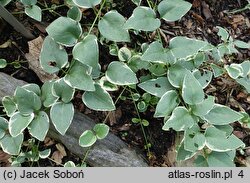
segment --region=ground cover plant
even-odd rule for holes
[[[163,131],[169,131],[174,130],[180,138],[176,143],[176,161],[184,161],[195,157],[194,166],[235,166],[236,153],[245,153],[248,145],[233,132],[235,122],[245,129],[249,129],[250,124],[249,107],[237,109],[217,102],[216,96],[211,92],[207,92],[214,80],[223,76],[232,83],[248,97],[250,90],[250,60],[246,58],[233,62],[233,56],[240,54],[240,50],[250,50],[249,40],[241,40],[231,36],[229,30],[219,25],[215,26],[216,35],[219,39],[219,43],[214,43],[206,40],[179,34],[167,38],[164,32],[164,25],[171,25],[185,17],[195,3],[183,0],[141,1],[132,0],[133,8],[132,14],[126,16],[120,13],[112,0],[68,0],[61,4],[51,7],[47,7],[43,10],[39,7],[45,2],[34,0],[21,0],[20,2],[25,14],[37,21],[42,21],[43,11],[49,10],[54,14],[60,6],[67,9],[66,15],[59,15],[45,29],[46,33],[41,50],[39,59],[42,69],[47,73],[57,77],[41,84],[31,83],[21,87],[17,87],[13,96],[5,96],[2,101],[5,114],[0,119],[0,144],[3,151],[17,157],[14,164],[23,163],[28,155],[22,152],[24,133],[28,131],[31,137],[39,141],[44,141],[51,123],[60,134],[64,135],[71,124],[75,111],[73,101],[76,93],[80,93],[82,102],[87,108],[96,111],[109,111],[107,117],[115,110],[118,102],[132,101],[137,116],[131,119],[132,123],[139,126],[143,133],[144,147],[148,157],[152,156],[150,150],[152,146],[147,137],[146,128],[150,132],[151,121],[143,118],[141,113],[147,113],[150,109],[154,118],[161,118]],[[105,138],[111,128],[106,124],[107,118],[103,118],[94,128],[83,132],[79,139],[79,145],[90,149],[96,142]],[[28,152],[38,158],[48,158],[50,150],[40,151],[36,148]],[[100,58],[100,53],[104,46],[107,50],[112,59],[105,65]],[[85,20],[84,11],[89,10],[94,14],[92,22],[87,25],[83,25]],[[0,65],[3,69],[10,63],[5,59],[0,59]],[[0,5],[5,6],[12,1],[1,0]],[[246,11],[250,4],[246,4],[242,11]],[[73,162],[69,162],[64,166],[74,166]],[[110,93],[118,92],[116,99]],[[160,141],[168,141],[167,138]]]

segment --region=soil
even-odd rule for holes
[[[162,21],[163,38],[166,45],[171,38],[177,35],[181,35],[206,40],[215,45],[220,43],[220,40],[216,33],[217,31],[216,26],[221,26],[227,29],[232,37],[238,39],[249,42],[250,38],[250,24],[249,20],[250,14],[249,10],[235,14],[228,14],[229,11],[241,8],[247,4],[247,0],[208,0],[204,1],[200,0],[189,0],[193,5],[192,9],[180,21],[173,23],[167,23]],[[135,147],[144,153],[145,157],[151,166],[167,166],[170,164],[166,160],[166,155],[175,142],[175,132],[171,131],[167,132],[162,130],[163,120],[152,117],[154,113],[153,109],[149,109],[145,112],[140,114],[141,118],[149,121],[149,127],[144,127],[147,138],[151,146],[148,151],[145,147],[145,138],[140,125],[132,123],[131,119],[138,117],[133,102],[130,100],[125,101],[120,101],[116,104],[117,110],[111,113],[105,122],[111,127],[111,131],[131,146]],[[14,61],[18,61],[23,62],[20,68],[16,68],[12,65],[9,65],[0,71],[11,75],[19,79],[32,83],[43,84],[33,71],[29,69],[25,56],[29,51],[27,42],[29,41],[19,34],[9,25],[0,19],[0,46],[9,40],[13,43],[8,48],[0,48],[0,58],[4,58],[10,63]],[[214,79],[205,92],[216,96],[216,102],[229,106],[238,111],[241,106],[246,112],[250,113],[250,96],[246,93],[236,84],[231,79],[224,75],[224,76]],[[48,11],[43,11],[43,21],[40,23],[32,20],[24,14],[19,14],[15,17],[26,26],[36,37],[41,36],[46,37],[45,27],[58,16]],[[104,121],[108,113],[92,111],[83,105],[81,99],[82,92],[77,92],[74,99],[74,104],[76,109],[89,116],[97,122]],[[136,6],[131,1],[121,0],[113,0],[114,9],[126,17],[130,16]],[[100,60],[102,60],[102,67],[106,67],[108,63],[118,58],[108,55],[108,47],[100,45]],[[250,50],[241,49],[239,54],[231,56],[227,61],[237,63],[250,58]],[[236,123],[234,126],[239,135],[248,147],[250,144],[250,134],[248,130],[242,128]],[[127,45],[132,48],[135,42],[149,42],[153,40],[154,36],[152,33],[150,41],[145,35],[140,37],[132,35],[132,43]],[[92,23],[94,18],[92,10],[84,10],[84,16],[86,17],[83,21],[84,24]],[[81,160],[73,155],[66,149],[67,155],[62,158],[62,163],[71,160],[78,164]],[[52,161],[40,160],[38,166],[60,166]],[[11,4],[6,7],[11,12],[17,12],[23,9],[15,4]],[[60,14],[65,16],[68,8],[62,7],[55,10]],[[238,165],[240,166],[246,156],[238,153]],[[58,143],[54,142],[49,145],[52,149],[52,153],[58,150],[55,146]],[[121,91],[111,93],[115,101]],[[50,1],[46,0],[49,6],[52,2],[60,4],[63,2],[58,0]],[[45,143],[41,143],[38,147],[42,150],[48,147]],[[124,92],[123,96],[129,97],[129,93]],[[142,4],[147,6],[146,1],[142,0]],[[22,166],[28,166],[31,164],[25,164]]]

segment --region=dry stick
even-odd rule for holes
[[[23,24],[22,24],[8,11],[1,5],[0,6],[0,16],[11,25],[13,26],[15,30],[19,32],[25,37],[28,39],[34,39],[35,37],[29,30],[25,28]]]

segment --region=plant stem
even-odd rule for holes
[[[90,151],[92,146],[88,147],[88,148],[82,160],[82,164],[85,163],[85,162]]]
[[[89,29],[88,36],[90,34],[95,25],[97,20],[98,20],[98,18],[100,15],[105,3],[106,3],[106,0],[104,0],[103,3],[102,3],[100,8],[95,18],[93,23],[92,24],[91,28]]]
[[[123,89],[114,103],[116,105],[120,98],[126,89],[127,87],[126,85]],[[104,124],[106,122],[111,112],[112,111],[109,111],[105,118],[103,122]]]
[[[148,7],[149,6],[152,10],[152,7],[150,1],[151,0],[147,0]]]
[[[148,141],[144,128],[143,123],[142,125],[142,121],[140,115],[140,114],[136,105],[135,101],[133,97],[133,93],[132,93],[131,89],[128,89],[130,93],[132,98],[133,98],[133,103],[136,110],[136,112],[140,121],[140,124],[144,138],[146,144],[147,152],[148,150],[148,155],[152,154],[151,153],[149,148],[148,145],[149,144]]]

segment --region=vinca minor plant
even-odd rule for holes
[[[249,94],[250,88],[250,61],[246,60],[240,64],[223,65],[224,56],[239,52],[236,48],[249,49],[250,45],[242,41],[233,39],[224,28],[217,26],[218,34],[222,42],[218,45],[212,45],[206,41],[182,36],[173,37],[166,48],[160,38],[161,25],[164,21],[171,22],[180,20],[191,8],[192,4],[183,0],[162,0],[159,4],[155,4],[148,0],[148,6],[142,6],[140,1],[132,0],[137,6],[130,17],[125,17],[116,10],[109,10],[103,15],[106,0],[72,0],[66,17],[60,17],[53,21],[46,29],[48,35],[44,40],[40,56],[40,63],[45,72],[52,74],[64,73],[61,78],[45,82],[41,88],[35,84],[30,84],[17,88],[14,95],[4,97],[2,103],[9,119],[0,118],[0,143],[3,150],[8,153],[15,155],[19,154],[23,139],[23,131],[27,128],[31,135],[42,142],[48,131],[50,121],[60,134],[64,135],[71,124],[74,114],[74,108],[72,102],[73,97],[76,90],[83,92],[82,101],[88,108],[99,111],[110,111],[115,110],[115,104],[109,92],[116,90],[120,87],[139,88],[145,91],[147,96],[157,98],[155,108],[154,118],[163,118],[164,122],[162,129],[167,130],[172,129],[184,135],[177,149],[177,161],[183,161],[195,157],[196,166],[235,166],[234,161],[236,150],[244,147],[244,143],[232,133],[233,129],[230,124],[237,121],[249,125],[249,115],[243,111],[238,112],[228,107],[215,102],[215,97],[204,92],[212,79],[226,73],[244,88]],[[90,147],[99,139],[104,139],[110,128],[101,122],[92,129],[83,132],[78,143],[83,147]],[[131,34],[151,33],[155,31],[158,35],[153,42],[141,44],[141,48],[134,50],[124,46],[119,49],[118,45],[123,45],[127,42],[131,42]],[[95,8],[99,8],[93,23],[87,32],[83,30],[81,23],[82,15],[80,8]],[[99,45],[110,44],[110,55],[117,56],[117,60],[111,60],[106,70],[102,70],[99,60]],[[35,0],[23,1],[26,14],[37,20],[41,19],[40,10]],[[138,106],[143,113],[146,105],[151,105],[150,100],[139,100]],[[65,48],[71,48],[73,57],[70,61],[69,53]],[[142,77],[137,73],[143,69],[147,75]],[[98,33],[94,34],[92,30],[97,25]],[[7,0],[0,3],[6,4]]]

